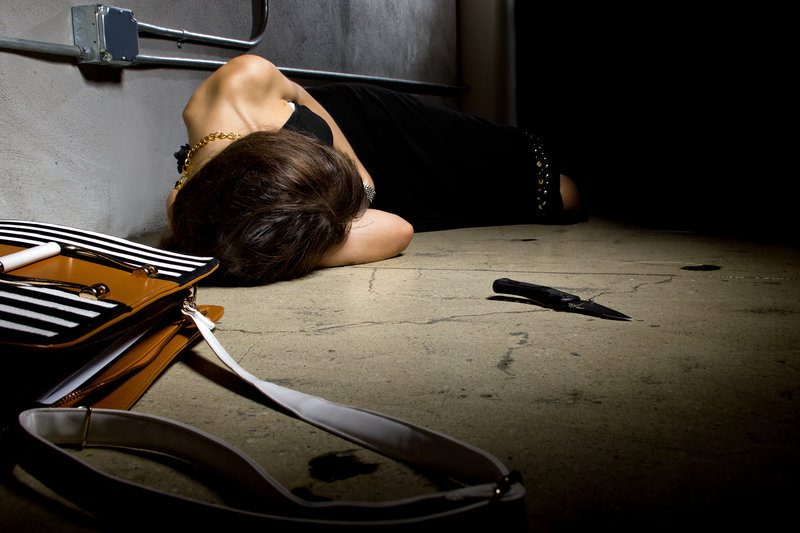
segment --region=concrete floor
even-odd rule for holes
[[[527,510],[531,531],[563,531],[612,526],[619,530],[666,530],[751,524],[763,532],[793,516],[800,460],[800,252],[797,248],[629,226],[596,218],[578,225],[480,228],[417,234],[404,256],[374,264],[319,271],[303,279],[256,288],[203,288],[198,299],[227,308],[216,332],[219,339],[246,369],[263,378],[335,401],[381,411],[460,438],[490,452],[523,475],[528,493]],[[433,483],[414,472],[260,405],[225,372],[205,345],[187,351],[152,387],[133,409],[171,417],[210,432],[240,447],[289,489],[329,498],[387,499],[433,490]],[[18,468],[0,486],[1,530],[98,530],[93,519],[62,503]],[[492,282],[500,276],[547,285],[595,300],[634,317],[630,322],[611,321],[494,298]],[[214,498],[177,473],[165,475],[158,466],[93,452],[99,461],[125,477],[148,478],[163,488]],[[326,457],[328,468],[310,462]]]

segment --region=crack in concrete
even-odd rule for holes
[[[325,331],[333,329],[340,329],[353,327],[370,326],[395,326],[407,324],[424,326],[425,325],[431,325],[446,322],[459,322],[466,319],[508,314],[520,314],[543,311],[539,309],[529,309],[531,310],[494,312],[475,314],[454,315],[438,318],[434,318],[424,321],[395,320],[387,321],[366,321],[320,327],[315,331]],[[298,330],[297,333],[308,333],[310,330]]]
[[[375,289],[374,287],[377,276],[377,270],[379,269],[373,268],[371,272],[370,277],[368,283],[368,293],[375,294],[379,294]]]
[[[649,281],[643,282],[636,284],[628,290],[620,290],[601,292],[590,298],[594,299],[600,296],[611,294],[622,294],[637,293],[641,287],[653,285],[658,285],[668,283],[670,283],[674,280],[675,276],[671,275],[667,275],[664,279],[657,281]]]
[[[499,311],[486,313],[476,314],[453,315],[439,318],[434,318],[424,321],[395,320],[383,321],[367,321],[328,325],[315,328],[303,328],[295,330],[251,330],[240,328],[227,328],[223,326],[217,325],[216,330],[222,332],[230,332],[251,335],[276,334],[281,335],[304,334],[341,329],[354,328],[368,326],[397,326],[406,324],[423,326],[449,322],[459,322],[466,319],[486,317],[496,315],[523,314],[549,311],[545,308],[533,308],[529,309],[514,311]]]

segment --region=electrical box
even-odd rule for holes
[[[80,48],[85,56],[80,63],[98,64],[114,66],[126,66],[134,64],[138,51],[138,24],[131,10],[122,9],[101,4],[73,6],[72,11],[73,32],[74,44]]]

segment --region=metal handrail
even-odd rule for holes
[[[214,70],[225,64],[225,61],[174,57],[167,57],[136,54],[135,58],[128,57],[121,61],[106,64],[102,61],[92,61],[86,48],[76,45],[66,45],[14,38],[0,37],[0,49],[6,49],[76,58],[80,62],[119,67],[158,66],[182,68]],[[354,81],[379,85],[397,90],[436,95],[452,95],[467,91],[467,87],[394,78],[282,67],[277,68],[288,76],[310,79],[318,79],[340,81]],[[254,29],[250,40],[240,40],[177,29],[166,28],[136,21],[136,33],[175,39],[180,47],[183,42],[205,43],[220,46],[249,49],[259,44],[264,36],[269,16],[269,0],[261,0],[262,19],[258,27]]]
[[[468,87],[394,78],[314,70],[298,69],[278,66],[278,70],[288,76],[309,79],[321,79],[329,81],[345,81],[360,82],[378,85],[401,91],[407,91],[424,94],[447,96],[469,91]]]
[[[261,9],[262,17],[259,27],[254,29],[251,40],[240,40],[187,31],[161,27],[137,21],[137,31],[141,34],[147,34],[176,39],[179,44],[185,42],[197,42],[245,49],[249,49],[257,45],[262,41],[268,21],[269,13],[269,0],[261,0]],[[0,36],[0,49],[13,50],[85,59],[86,53],[82,48],[76,45],[68,45]],[[148,56],[142,56],[148,64],[154,64],[155,60],[162,61],[166,64],[172,64],[175,59],[181,61],[181,58],[156,58]],[[214,65],[217,67],[222,63],[210,61],[186,60],[188,64],[206,67]]]
[[[138,30],[140,34],[147,34],[176,39],[178,43],[189,42],[203,43],[221,46],[227,46],[245,49],[249,49],[259,44],[261,41],[265,32],[269,16],[269,0],[261,0],[261,7],[262,19],[259,27],[255,29],[249,41],[233,39],[200,33],[191,32],[181,29],[174,29],[161,27],[141,22],[137,22]]]
[[[424,94],[446,96],[468,91],[466,87],[395,78],[344,73],[329,71],[311,70],[277,66],[278,70],[289,77],[308,79],[317,79],[329,81],[346,81],[367,83],[397,90]],[[214,70],[224,65],[224,61],[137,55],[136,60],[136,66],[161,65],[166,65],[178,68],[190,68]]]

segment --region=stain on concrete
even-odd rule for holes
[[[365,463],[353,454],[353,449],[341,452],[333,452],[314,458],[309,461],[309,472],[312,477],[321,481],[328,482],[333,482],[371,473],[377,470],[379,464]]]
[[[792,309],[773,307],[756,307],[744,310],[749,313],[763,315],[779,315],[783,316],[797,314],[796,310]]]
[[[510,347],[498,363],[497,368],[504,372],[509,373],[511,365],[514,361],[513,352],[520,347],[528,345],[529,335],[527,332],[513,332],[509,335],[520,338],[516,341],[517,347]]]

